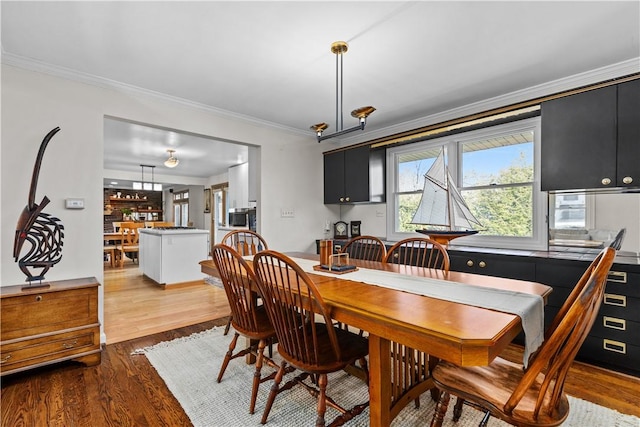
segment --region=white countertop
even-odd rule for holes
[[[209,234],[209,230],[197,229],[186,229],[188,228],[180,229],[170,229],[148,228],[140,228],[138,232],[155,235],[174,235],[197,234]]]

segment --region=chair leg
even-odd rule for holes
[[[457,397],[453,412],[453,421],[456,422],[459,420],[462,414],[462,411],[464,403],[464,399],[460,397]]]
[[[282,361],[277,373],[274,379],[267,402],[266,403],[265,407],[261,421],[261,424],[265,424],[267,420],[270,411],[276,396],[279,392],[279,386],[285,373],[286,366],[286,362]]]
[[[223,335],[227,335],[230,329],[231,324],[232,316],[229,316],[229,319],[225,327]]]
[[[326,399],[327,375],[325,374],[319,374],[318,380],[319,394],[317,398],[317,416],[315,426],[318,427],[325,427],[325,420],[324,416],[326,411]]]
[[[258,390],[261,382],[261,371],[263,363],[264,355],[263,355],[266,344],[265,340],[259,340],[258,346],[257,359],[255,365],[256,365],[253,382],[252,392],[250,406],[250,414],[254,414]]]
[[[434,412],[430,427],[441,427],[446,413],[448,408],[450,397],[449,393],[442,391]]]
[[[239,333],[236,332],[229,346],[229,348],[226,354],[217,378],[217,382],[220,383],[225,371],[232,356],[239,336]]]

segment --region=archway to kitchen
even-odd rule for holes
[[[219,203],[226,200],[230,169],[249,162],[249,146],[231,141],[223,141],[203,135],[112,117],[104,117],[104,195],[105,207],[103,219],[105,239],[126,214],[126,219],[147,223],[156,221],[188,226],[209,231],[209,242],[215,241],[216,225],[226,223],[227,206]],[[109,257],[113,256],[105,250],[104,275],[104,326],[108,344],[221,317],[229,314],[226,296],[221,289],[204,283],[200,286],[161,287],[141,271],[134,255],[125,258],[122,268],[117,263],[112,266]],[[178,165],[172,168],[166,167],[163,162],[171,156],[178,160]],[[133,185],[138,182],[142,184],[143,189],[134,189]],[[187,215],[187,223],[180,220],[180,215]],[[123,206],[128,206],[134,212],[123,211]],[[118,242],[105,240],[105,245]],[[151,188],[145,191],[145,183]]]

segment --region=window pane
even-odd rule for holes
[[[463,191],[462,194],[471,211],[483,225],[482,235],[489,236],[505,236],[528,237],[533,236],[533,191],[531,185]]]
[[[417,193],[415,194],[404,194],[398,195],[398,213],[396,227],[396,232],[411,232],[424,227],[418,224],[411,224],[411,221],[418,207],[421,197],[421,193]]]
[[[417,152],[398,155],[398,191],[403,192],[422,191],[424,184],[424,176],[435,160],[441,149],[440,147],[430,149]]]
[[[524,183],[533,181],[533,148],[533,131],[526,131],[469,143],[462,144],[462,167],[463,187]]]

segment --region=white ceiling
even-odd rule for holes
[[[640,1],[541,2],[371,1],[310,2],[306,1],[243,1],[45,2],[1,1],[3,61],[30,62],[71,74],[115,82],[188,100],[225,113],[248,118],[308,136],[309,144],[316,141],[308,126],[323,121],[331,124],[327,133],[335,132],[335,57],[329,50],[331,43],[339,39],[349,42],[349,50],[344,56],[344,92],[345,128],[356,124],[348,113],[359,106],[372,105],[378,110],[369,117],[366,130],[378,130],[429,115],[640,57]],[[139,163],[161,164],[167,149],[174,146],[182,163],[172,173],[215,175],[227,169],[227,164],[216,170],[210,150],[220,151],[218,145],[200,138],[108,120],[105,129],[105,168],[140,168]],[[239,153],[228,152],[228,161],[233,164]],[[154,156],[143,161],[140,155]]]

